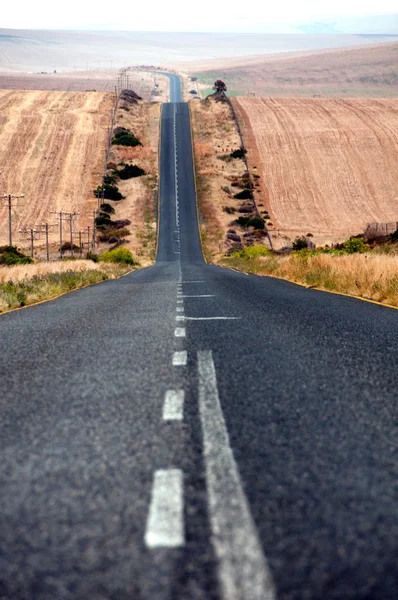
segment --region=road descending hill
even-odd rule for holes
[[[101,182],[113,96],[109,94],[99,93],[28,91],[6,91],[0,90],[0,163],[2,172],[0,179],[0,193],[25,194],[25,200],[15,207],[13,223],[14,233],[21,227],[31,227],[50,218],[50,210],[83,211],[96,207],[92,189]],[[0,244],[7,242],[7,209],[4,203],[0,208]]]
[[[369,222],[387,222],[398,221],[397,191],[398,187],[398,100],[388,99],[373,100],[303,99],[278,99],[243,97],[233,100],[240,120],[251,166],[260,175],[261,195],[270,214],[275,229],[305,233],[347,235],[362,232]]]

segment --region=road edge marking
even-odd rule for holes
[[[275,600],[275,589],[271,574],[258,537],[256,529],[241,482],[237,466],[233,455],[217,389],[216,373],[211,351],[198,351],[199,410],[202,429],[208,505],[212,534],[212,541],[218,561],[220,583],[223,600]]]

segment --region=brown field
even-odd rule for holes
[[[242,127],[251,170],[260,174],[260,187],[257,191],[257,201],[263,201],[270,215],[275,236],[285,234],[289,237],[310,232],[317,238],[318,243],[323,243],[363,232],[368,223],[398,221],[397,193],[398,185],[398,100],[388,99],[373,100],[367,99],[274,99],[241,97],[233,100]]]
[[[17,202],[13,211],[13,228],[14,240],[20,245],[28,244],[18,233],[19,229],[33,227],[43,222],[56,222],[50,211],[77,211],[81,214],[75,226],[81,228],[92,222],[91,211],[96,205],[92,190],[101,181],[110,115],[113,99],[113,95],[100,93],[27,91],[0,91],[0,194],[25,194],[25,199]],[[0,207],[0,245],[8,242],[7,209],[4,200]],[[57,230],[51,229],[53,240]]]
[[[241,95],[253,94],[261,96],[282,96],[309,97],[314,95],[344,97],[398,97],[398,44],[397,42],[362,47],[277,54],[208,61],[194,62],[184,65],[184,70],[198,77],[202,88],[207,88],[218,78],[224,80],[233,93]]]
[[[64,73],[51,74],[31,73],[0,73],[0,89],[14,90],[73,91],[85,92],[90,91],[114,93],[120,73],[118,70],[98,70],[75,71]],[[159,85],[156,96],[153,96],[155,80],[154,73],[134,68],[128,70],[128,86],[145,100],[149,101],[153,99],[167,102],[169,87],[169,78],[156,73],[156,81]]]
[[[16,200],[13,210],[13,243],[22,248],[29,248],[29,234],[18,231],[33,228],[45,222],[50,223],[51,254],[55,258],[58,252],[59,228],[53,211],[79,212],[73,221],[74,243],[78,243],[77,232],[93,226],[94,211],[98,206],[93,191],[102,181],[110,118],[115,95],[89,92],[0,91],[0,194],[24,194],[26,198]],[[156,239],[156,225],[154,221],[154,205],[157,182],[157,159],[160,105],[156,103],[140,103],[130,106],[128,110],[118,109],[115,124],[129,127],[143,143],[143,147],[131,148],[112,146],[109,158],[111,162],[131,161],[144,169],[146,173],[144,177],[118,182],[119,188],[126,199],[113,203],[116,212],[115,219],[128,219],[132,222],[127,244],[135,254],[141,256],[141,262],[151,260]],[[7,201],[0,202],[0,245],[8,242],[8,224]],[[35,233],[35,257],[44,258],[44,234]],[[64,222],[64,241],[69,241],[69,222]],[[83,234],[83,242],[88,244],[88,231]],[[102,243],[96,250],[104,250],[109,247]]]

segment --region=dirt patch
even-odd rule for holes
[[[317,244],[335,242],[363,232],[369,222],[392,222],[398,220],[398,210],[396,201],[398,148],[398,100],[274,99],[262,99],[242,97],[233,100],[242,128],[251,168],[256,168],[261,176],[258,196],[262,197],[272,221],[274,240],[281,245],[298,235],[312,233]]]

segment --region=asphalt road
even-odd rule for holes
[[[355,300],[306,289],[282,281],[246,275],[204,263],[197,224],[188,109],[184,103],[163,106],[162,124],[159,245],[156,265],[123,278],[78,291],[51,302],[0,316],[0,452],[0,598],[13,600],[198,599],[231,600],[396,599],[398,595],[397,566],[397,337],[398,311]]]

